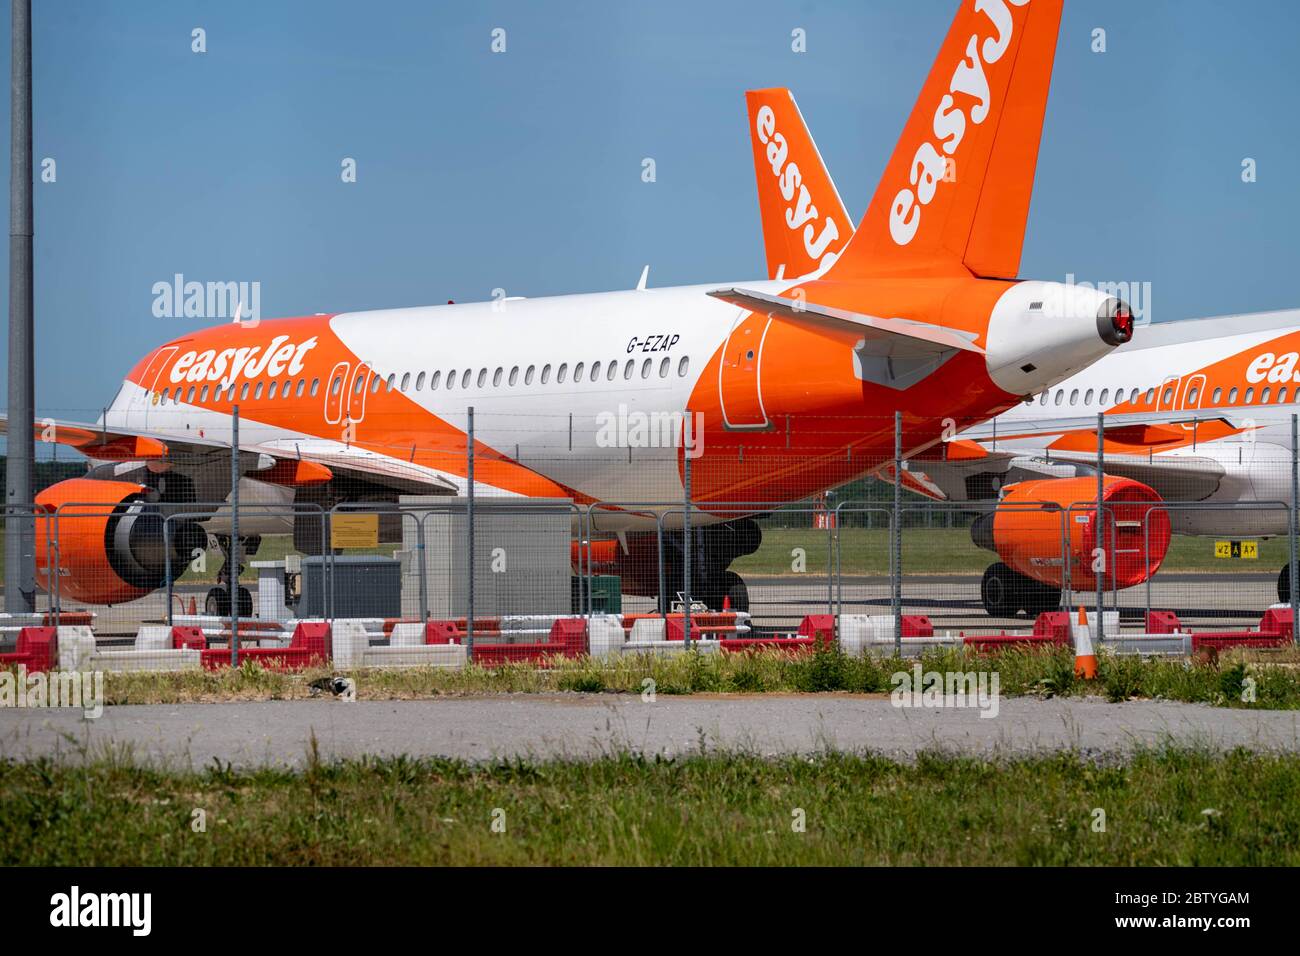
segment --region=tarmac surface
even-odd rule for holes
[[[375,755],[448,756],[478,761],[514,757],[590,758],[618,752],[674,755],[720,750],[769,755],[840,751],[870,751],[905,760],[929,750],[991,758],[1071,749],[1085,755],[1122,754],[1168,744],[1215,749],[1242,747],[1261,752],[1300,752],[1300,711],[1246,711],[1172,702],[1109,703],[1096,699],[1001,699],[996,717],[981,717],[978,709],[899,708],[882,695],[661,696],[649,703],[634,695],[568,694],[560,695],[507,695],[392,701],[323,700],[114,706],[92,721],[73,710],[0,708],[0,757],[22,760],[48,756],[73,762],[108,754],[178,769],[210,767],[215,759],[238,766],[303,765],[315,738],[322,759]]]

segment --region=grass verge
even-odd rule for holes
[[[459,671],[426,668],[378,669],[355,672],[357,694],[360,699],[413,699],[448,694],[589,692],[641,693],[652,687],[657,694],[725,693],[880,693],[892,690],[891,675],[914,668],[915,660],[848,657],[833,649],[792,656],[773,651],[732,654],[691,654],[663,657],[625,655],[613,660],[559,660],[549,669],[519,664],[490,669],[471,666]],[[1266,656],[1257,651],[1250,660],[1235,652],[1215,662],[1101,656],[1097,681],[1085,682],[1075,678],[1072,651],[1008,650],[994,657],[957,650],[931,652],[919,659],[925,671],[997,673],[1002,696],[1102,696],[1112,701],[1151,698],[1258,709],[1300,709],[1300,669],[1294,665],[1294,650]],[[328,672],[321,670],[292,673],[270,671],[251,661],[236,669],[174,673],[123,673],[106,675],[105,694],[108,705],[298,699],[310,696],[309,682]]]
[[[640,865],[1300,865],[1300,757],[1167,750],[1143,753],[1109,766],[1067,755],[991,762],[931,754],[907,765],[872,756],[827,754],[769,761],[755,756],[710,754],[671,759],[614,756],[590,762],[521,762],[475,765],[449,760],[378,759],[333,763],[310,760],[303,770],[236,771],[220,765],[197,773],[139,767],[121,754],[79,766],[0,762],[0,865],[464,865],[497,864]]]

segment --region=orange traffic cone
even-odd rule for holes
[[[191,596],[189,601],[188,610],[188,615],[196,615],[197,613],[196,597]]]
[[[731,607],[730,599],[729,595],[724,595],[722,609],[723,612],[730,611]]]
[[[1075,658],[1075,675],[1086,680],[1096,679],[1097,673],[1097,661],[1094,650],[1089,626],[1084,608],[1080,604],[1078,622],[1074,630]]]

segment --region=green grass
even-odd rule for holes
[[[822,754],[773,760],[747,755],[708,754],[667,760],[619,754],[589,762],[504,762],[477,766],[458,761],[397,758],[325,763],[309,755],[304,769],[170,771],[139,766],[127,754],[103,755],[82,765],[0,762],[0,865],[431,865],[536,864],[599,865],[1300,865],[1300,757],[1167,750],[1146,752],[1114,764],[1097,764],[1073,755],[994,761],[926,755],[910,766],[869,755]],[[1098,808],[1106,813],[1104,833],[1094,828]],[[204,811],[205,830],[195,832],[196,809]]]
[[[903,533],[903,571],[916,574],[957,573],[981,574],[997,557],[972,544],[968,528],[906,528]],[[794,548],[802,549],[806,557],[806,574],[825,574],[828,567],[829,531],[816,529],[767,528],[758,552],[735,561],[731,568],[740,574],[782,575],[794,573]],[[1162,571],[1206,571],[1274,574],[1289,558],[1289,547],[1284,537],[1258,541],[1260,556],[1257,560],[1215,559],[1213,538],[1175,536],[1162,567]],[[843,528],[839,530],[841,566],[845,574],[887,574],[890,543],[887,529]]]
[[[490,669],[473,666],[458,671],[429,668],[378,669],[355,672],[358,696],[363,699],[411,699],[450,694],[587,692],[641,693],[649,678],[659,694],[728,693],[885,693],[892,689],[891,674],[913,668],[913,660],[847,657],[833,649],[790,656],[772,650],[739,654],[689,654],[670,657],[624,655],[609,662],[591,659],[561,660],[545,670],[522,664]],[[1062,650],[1007,650],[993,658],[955,650],[930,653],[919,659],[925,670],[997,673],[1003,696],[1101,696],[1111,700],[1154,698],[1251,709],[1300,709],[1300,669],[1293,667],[1294,650],[1249,662],[1226,655],[1220,663],[1101,656],[1097,681],[1075,680],[1072,651]],[[300,699],[309,696],[308,682],[326,672],[283,673],[248,663],[237,669],[172,673],[135,672],[106,674],[105,693],[107,704],[157,704],[230,700]],[[1246,677],[1254,682],[1255,700],[1248,703],[1241,700]]]

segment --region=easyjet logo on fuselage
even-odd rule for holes
[[[1296,374],[1296,367],[1300,360],[1300,354],[1293,352],[1277,354],[1270,352],[1263,352],[1254,358],[1247,367],[1246,378],[1248,382],[1255,384],[1267,381],[1274,384],[1300,382],[1300,374]]]
[[[179,356],[171,368],[169,380],[173,383],[209,381],[220,381],[226,386],[241,376],[254,378],[264,373],[269,377],[274,378],[284,374],[295,375],[302,371],[304,355],[318,344],[315,336],[297,344],[291,342],[289,335],[278,335],[264,348],[260,346],[189,351]]]
[[[910,243],[919,229],[922,208],[932,201],[940,182],[944,181],[949,157],[953,156],[966,133],[967,113],[956,103],[955,94],[961,93],[975,100],[969,111],[969,121],[979,126],[987,117],[990,106],[990,90],[985,68],[998,62],[1009,47],[1014,29],[1013,17],[1007,4],[1023,7],[1030,0],[974,0],[974,10],[988,16],[997,34],[982,39],[979,33],[971,34],[966,46],[964,58],[957,63],[949,83],[949,90],[942,98],[933,116],[932,129],[937,145],[927,139],[918,147],[911,162],[909,174],[910,185],[897,193],[891,206],[889,221],[891,238],[900,246]]]
[[[788,203],[795,199],[792,205],[787,206],[784,219],[788,228],[793,231],[802,230],[803,247],[810,259],[819,263],[829,247],[839,236],[838,226],[832,217],[827,215],[819,235],[815,226],[819,215],[796,162],[787,162],[789,150],[785,136],[776,130],[776,118],[772,109],[764,104],[756,114],[756,132],[760,142],[766,147],[766,158],[778,183],[782,198]],[[796,188],[799,196],[795,201]]]

